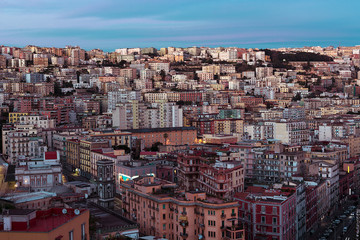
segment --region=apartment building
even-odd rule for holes
[[[271,123],[273,126],[273,137],[278,140],[281,140],[283,144],[294,145],[305,145],[309,143],[309,130],[305,121],[280,120],[282,121],[272,122]]]
[[[47,151],[47,147],[45,143],[41,137],[39,137],[39,131],[35,129],[31,128],[32,129],[15,130],[11,130],[6,133],[6,137],[5,146],[7,158],[10,163],[15,163],[19,156],[24,156],[32,158],[41,157]]]
[[[95,149],[105,148],[109,148],[112,146],[111,145],[110,141],[101,139],[91,138],[86,138],[88,139],[80,140],[79,145],[79,153],[80,173],[81,175],[89,179],[93,177],[94,177],[91,173],[92,166],[90,165],[92,164],[91,159],[91,151]]]
[[[135,129],[144,128],[144,120],[146,107],[145,103],[137,101],[138,100],[131,100],[130,102],[121,104],[117,104],[117,105],[114,111],[113,109],[112,117],[113,127],[117,127],[120,129]]]
[[[20,116],[19,120],[19,124],[24,125],[34,125],[35,128],[41,128],[45,129],[50,128],[54,128],[55,126],[55,120],[53,119],[48,119],[48,117],[39,115],[26,115],[24,116]]]
[[[200,191],[186,192],[176,192],[175,184],[152,177],[141,177],[125,183],[122,186],[122,192],[124,207],[124,211],[126,216],[136,221],[140,226],[140,232],[147,235],[159,236],[170,240],[193,239],[240,239],[245,239],[245,234],[241,224],[237,219],[237,211],[239,204],[233,201],[226,202],[220,199],[208,197],[205,193]]]
[[[212,165],[207,165],[204,162],[200,168],[200,173],[198,179],[197,178],[199,189],[207,193],[222,199],[231,197],[237,192],[242,192],[244,189],[244,168],[240,162],[232,161],[228,161],[224,162],[217,162]]]
[[[272,189],[264,189],[260,187],[250,187],[244,192],[235,194],[235,198],[239,203],[239,219],[245,223],[245,227],[246,239],[252,240],[259,239],[291,240],[296,239],[296,195],[294,191],[284,192]]]

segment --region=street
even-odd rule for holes
[[[321,240],[337,240],[344,239],[349,240],[356,239],[356,208],[353,203],[357,204],[357,201],[351,201],[349,200],[331,216],[322,221],[319,229],[315,233],[308,237],[308,239]]]

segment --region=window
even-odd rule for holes
[[[166,224],[163,224],[163,230],[166,230]]]
[[[261,213],[265,213],[265,206],[261,206]]]
[[[273,232],[276,233],[277,232],[277,228],[273,228]]]
[[[163,205],[163,209],[166,209],[166,205],[164,203]]]
[[[261,223],[265,223],[266,219],[265,216],[261,216]]]
[[[81,226],[81,238],[82,240],[86,240],[85,235],[85,224],[84,222]]]
[[[273,207],[273,214],[277,214],[277,208],[275,207]]]
[[[275,217],[273,217],[273,224],[277,224],[277,218]]]
[[[69,232],[69,240],[74,240],[73,235],[73,230]]]

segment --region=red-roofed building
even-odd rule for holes
[[[45,160],[54,160],[59,159],[58,153],[55,151],[51,151],[53,152],[45,152]]]
[[[27,209],[11,209],[0,215],[0,239],[12,239],[43,240],[53,239],[57,240],[78,239],[89,239],[89,210],[80,210],[76,211],[73,209],[54,208],[44,211],[39,211]]]
[[[282,240],[289,240],[296,239],[296,195],[292,191],[284,190],[269,190],[259,187],[249,187],[246,192],[235,194],[235,200],[238,200],[240,205],[239,210],[239,219],[245,223],[245,227],[246,239],[252,240],[254,239],[275,240],[273,239]]]

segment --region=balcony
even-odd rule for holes
[[[174,207],[169,207],[170,211],[174,211],[175,210]]]
[[[183,239],[184,237],[184,239],[188,237],[188,234],[183,232],[181,232],[180,235]]]
[[[188,212],[184,211],[182,212],[181,213],[181,214],[186,216],[188,214],[186,213]]]
[[[234,217],[236,216],[236,213],[231,213],[231,216]]]
[[[178,213],[178,211],[179,210],[175,209],[175,213]]]
[[[181,226],[186,227],[188,226],[188,221],[186,220],[181,220],[180,223]]]
[[[225,219],[226,217],[226,215],[225,214],[221,214],[221,219]]]
[[[227,229],[226,236],[228,240],[233,239],[244,240],[245,238],[244,230],[242,226],[238,225],[234,225],[230,227],[227,227]]]
[[[205,225],[201,223],[200,226],[200,228],[205,228]]]

